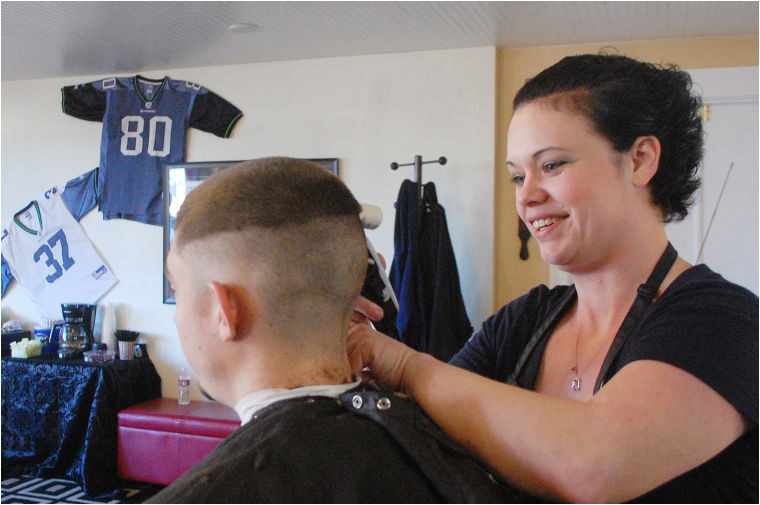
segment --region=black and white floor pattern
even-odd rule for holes
[[[77,503],[81,504],[106,503],[140,503],[164,487],[145,483],[125,482],[121,489],[124,496],[105,501],[93,500],[85,496],[84,492],[76,482],[60,479],[48,479],[25,476],[13,477],[2,480],[0,501],[4,504],[14,504]]]

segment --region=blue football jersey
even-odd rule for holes
[[[14,279],[10,267],[7,262],[3,254],[0,258],[0,275],[2,282],[2,296],[3,298],[10,284]],[[3,237],[7,232],[7,229],[3,229],[2,233]]]
[[[62,106],[64,113],[79,118],[103,123],[98,181],[98,207],[104,219],[123,218],[156,225],[162,225],[162,165],[184,161],[187,127],[193,127],[227,139],[242,113],[238,108],[202,86],[189,82],[165,78],[158,80],[148,79],[138,75],[133,77],[111,78],[62,88]]]
[[[67,207],[74,218],[78,221],[97,205],[97,190],[98,192],[97,179],[99,169],[96,168],[66,182],[62,197]]]

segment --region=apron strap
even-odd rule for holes
[[[510,385],[517,385],[517,379],[523,368],[538,342],[546,338],[551,331],[556,325],[560,319],[574,303],[576,296],[575,286],[571,285],[567,291],[560,299],[557,305],[553,310],[535,331],[523,350],[518,360],[512,373],[507,379],[506,383]]]
[[[638,295],[620,327],[606,356],[597,379],[594,389],[594,394],[601,388],[605,381],[605,377],[611,365],[627,339],[641,319],[644,313],[656,295],[662,282],[679,255],[669,241],[667,246],[646,282],[638,287]],[[517,385],[517,379],[527,361],[538,343],[549,336],[561,317],[573,306],[577,293],[573,284],[562,297],[554,309],[534,332],[521,354],[512,372],[505,382],[510,385]]]
[[[656,295],[662,282],[676,261],[678,254],[669,241],[668,246],[658,261],[646,282],[638,287],[638,296],[629,310],[610,347],[601,368],[594,387],[594,395],[601,388],[605,381],[605,377],[609,369],[628,337],[639,323],[644,313]]]

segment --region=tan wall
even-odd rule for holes
[[[519,48],[515,49],[501,48],[497,49],[496,78],[495,200],[494,261],[494,310],[524,293],[537,284],[549,282],[549,266],[542,260],[535,240],[529,240],[530,257],[527,261],[519,260],[518,220],[515,208],[514,190],[505,167],[507,130],[512,111],[511,102],[516,92],[526,80],[565,56],[586,53],[597,53],[602,47],[613,46],[620,54],[655,63],[673,63],[684,69],[744,66],[758,66],[758,35],[693,39],[672,39],[655,41],[610,43],[605,44]]]

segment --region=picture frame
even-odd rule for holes
[[[177,163],[164,165],[163,176],[163,260],[162,268],[163,274],[163,304],[176,304],[174,292],[167,276],[165,268],[166,260],[174,233],[174,223],[180,207],[188,193],[208,178],[230,166],[247,160],[230,160],[226,161],[208,161]],[[307,158],[308,161],[313,161],[338,176],[338,158]]]

